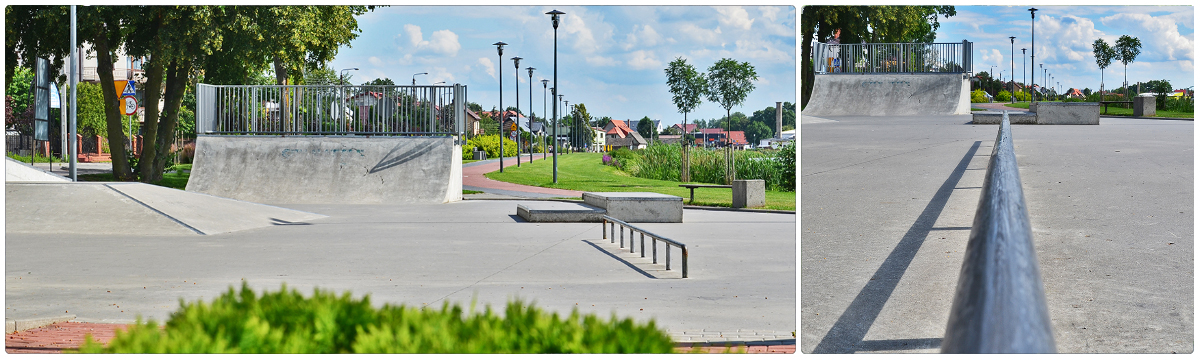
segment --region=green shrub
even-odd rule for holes
[[[971,103],[984,103],[989,102],[985,93],[982,89],[977,89],[971,92]]]
[[[240,291],[230,290],[209,303],[183,303],[161,329],[152,321],[144,324],[140,319],[124,331],[118,331],[107,347],[96,343],[89,336],[79,351],[85,353],[669,353],[673,351],[674,342],[652,322],[640,325],[629,319],[601,320],[592,315],[582,316],[575,311],[565,318],[517,300],[509,303],[501,316],[488,308],[480,314],[445,302],[441,310],[389,305],[376,309],[371,306],[368,297],[353,300],[348,292],[340,296],[315,289],[312,297],[306,299],[299,292],[282,287],[279,292],[264,292],[260,298],[244,282]]]
[[[1012,95],[1009,91],[1005,90],[1001,90],[996,96],[996,100],[998,101],[1005,102],[1010,101]]]
[[[1194,98],[1190,97],[1186,98],[1178,97],[1167,97],[1163,101],[1163,110],[1183,112],[1194,112]]]
[[[500,139],[499,135],[486,135],[482,136],[478,136],[469,140],[469,144],[472,148],[477,147],[487,152],[488,158],[496,158],[500,156]],[[509,157],[517,155],[517,143],[509,139],[504,139],[504,156]]]
[[[674,181],[681,181],[680,175],[682,168],[682,150],[679,144],[653,144],[644,149],[634,151],[619,149],[610,153],[618,167],[632,176],[651,179]],[[794,180],[795,169],[794,144],[789,157],[779,155],[780,151],[760,150],[734,150],[734,166],[738,179],[763,179],[769,189],[784,191],[795,191]],[[691,182],[725,184],[725,150],[689,147]]]

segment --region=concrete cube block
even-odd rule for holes
[[[683,197],[647,192],[586,192],[581,196],[586,204],[606,210],[607,215],[627,222],[676,223],[682,223]]]
[[[1156,113],[1156,104],[1154,96],[1136,96],[1133,101],[1133,109],[1134,107],[1133,115],[1138,117],[1145,116],[1154,116]]]
[[[732,190],[732,207],[736,208],[757,207],[765,206],[765,181],[760,179],[751,179],[749,180],[734,180]]]
[[[1092,102],[1064,103],[1046,102],[1038,104],[1038,110],[1036,114],[1038,124],[1047,125],[1099,125],[1099,117],[1100,107],[1099,103]]]

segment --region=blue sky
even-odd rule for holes
[[[1111,45],[1122,35],[1137,37],[1142,43],[1141,53],[1128,67],[1128,82],[1166,79],[1177,89],[1193,86],[1195,54],[1194,37],[1194,7],[1188,6],[1035,6],[1038,10],[1036,14],[1036,61],[1045,67],[1064,90],[1073,87],[1099,90],[1102,75],[1092,54],[1092,43],[1100,37]],[[1002,67],[1005,80],[1010,78],[1010,36],[1015,36],[1015,64],[1018,82],[1023,71],[1021,48],[1030,48],[1031,19],[1028,5],[1020,6],[956,6],[957,16],[939,19],[941,26],[937,33],[937,42],[960,42],[965,39],[974,42],[976,71],[989,71],[990,66],[997,65],[997,77]],[[1104,72],[1105,89],[1119,87],[1125,76],[1125,67],[1115,60]],[[1038,67],[1039,85],[1042,70]]]
[[[558,30],[558,80],[564,99],[571,104],[584,103],[593,117],[610,116],[615,119],[639,119],[644,116],[663,120],[665,125],[677,124],[683,117],[672,103],[663,69],[677,57],[682,57],[702,72],[718,60],[726,57],[753,64],[760,78],[743,106],[732,109],[748,114],[783,101],[797,102],[797,7],[787,6],[391,6],[358,17],[361,36],[340,51],[330,65],[336,70],[358,67],[351,81],[356,84],[387,76],[398,84],[410,84],[415,73],[430,73],[416,76],[417,84],[460,83],[468,86],[469,99],[489,110],[497,105],[500,85],[498,76],[503,76],[504,107],[513,106],[516,100],[514,56],[520,56],[520,108],[529,113],[529,76],[526,67],[534,67],[533,111],[543,113],[543,90],[540,79],[552,79],[554,32],[547,11],[554,9],[565,12]],[[705,100],[687,119],[724,117],[724,109]],[[508,44],[500,61],[494,44],[500,40]]]

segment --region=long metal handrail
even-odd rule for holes
[[[630,232],[630,244],[629,249],[630,253],[635,253],[633,237],[633,232],[636,231],[640,233],[641,237],[641,257],[645,258],[645,239],[648,234],[651,238],[652,246],[652,263],[657,264],[657,241],[662,241],[666,244],[665,253],[666,270],[671,270],[670,263],[670,247],[673,246],[680,248],[682,256],[682,278],[688,278],[688,252],[685,244],[670,239],[644,230],[607,215],[603,215],[603,222],[602,227],[603,239],[610,239],[610,243],[615,243],[618,235],[615,226],[619,224],[621,227],[619,234],[621,243],[619,248],[624,248],[624,240],[625,228],[629,228]],[[614,237],[609,237],[610,232]]]
[[[1008,112],[1004,111],[999,128],[970,235],[941,351],[945,353],[1051,353],[1056,352],[1051,323],[1049,317],[1012,141]]]
[[[900,73],[912,74],[917,73],[969,73],[973,71],[972,64],[973,43],[965,40],[960,43],[854,43],[845,44],[813,43],[813,71],[817,74],[867,74]]]

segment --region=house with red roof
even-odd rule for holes
[[[675,129],[678,133],[683,134],[694,132],[696,128],[696,124],[684,124],[681,128],[680,124],[671,125],[671,129]]]

